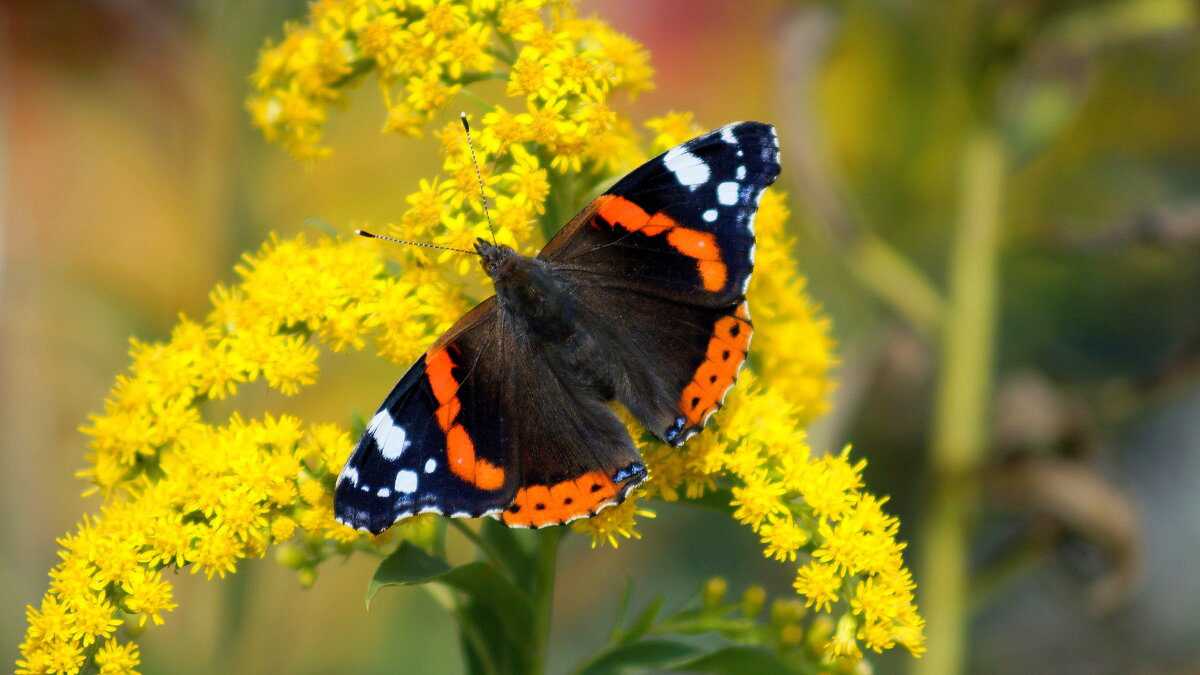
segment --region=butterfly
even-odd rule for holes
[[[738,121],[678,145],[632,171],[584,208],[533,258],[481,239],[474,246],[496,292],[459,319],[401,378],[370,421],[335,483],[335,517],[346,526],[378,534],[403,518],[427,512],[459,517],[495,516],[508,526],[537,528],[568,523],[619,503],[647,478],[647,467],[611,403],[620,402],[653,436],[678,447],[702,429],[722,403],[746,359],[753,328],[745,297],[755,258],[754,220],[763,191],[780,173],[778,134],[771,125]]]

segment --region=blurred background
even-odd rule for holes
[[[930,653],[915,666],[901,653],[873,658],[878,672],[1171,673],[1200,672],[1200,231],[1200,11],[1189,0],[1067,0],[764,2],[593,0],[582,4],[648,47],[658,87],[626,108],[636,122],[671,110],[692,112],[706,129],[736,119],[763,119],[779,126],[798,260],[834,324],[842,358],[834,412],[813,429],[813,447],[836,450],[849,441],[869,462],[864,480],[900,517],[930,634]],[[304,2],[8,0],[0,4],[0,598],[0,657],[12,664],[25,627],[24,606],[40,602],[60,537],[98,506],[73,475],[83,464],[87,440],[78,431],[128,365],[128,339],[164,340],[181,313],[203,316],[213,284],[234,280],[233,265],[272,231],[293,235],[318,219],[340,231],[399,218],[407,194],[438,167],[434,144],[379,136],[383,107],[366,88],[328,127],[334,156],[308,169],[262,141],[242,107],[258,49],[304,12]],[[367,614],[361,601],[373,560],[326,563],[316,587],[303,591],[292,574],[269,559],[247,563],[229,580],[173,577],[179,609],[140,639],[146,672],[435,672],[459,668],[451,621],[418,589],[383,592]],[[713,515],[667,507],[640,527],[645,539],[597,551],[571,536],[561,559],[550,671],[563,671],[604,642],[625,574],[646,599],[661,591],[675,607],[713,573],[728,577],[732,593],[759,582],[773,595],[790,596],[791,567],[763,560],[753,534]],[[371,358],[324,356],[320,385],[297,398],[259,402],[312,420],[344,422],[350,409],[368,409],[401,373]]]

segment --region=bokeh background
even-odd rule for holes
[[[916,666],[900,654],[874,658],[878,672],[948,672],[938,636],[963,631],[962,671],[980,673],[1172,673],[1200,671],[1200,203],[1200,10],[1189,0],[1065,0],[764,2],[593,0],[582,4],[649,48],[658,86],[625,109],[638,121],[672,110],[693,112],[705,128],[742,118],[778,125],[800,259],[814,295],[833,319],[842,361],[833,413],[813,430],[812,446],[836,450],[849,441],[870,461],[864,478],[899,516],[929,622],[931,653]],[[305,11],[303,2],[5,0],[0,9],[0,565],[0,658],[15,660],[26,606],[42,596],[60,537],[97,506],[77,477],[87,442],[78,430],[128,364],[128,339],[165,339],[180,313],[203,316],[209,290],[272,231],[287,235],[326,224],[342,232],[399,218],[405,195],[438,167],[434,144],[380,136],[381,106],[367,90],[328,127],[333,157],[306,169],[262,141],[242,107],[259,47]],[[444,672],[460,667],[453,626],[419,589],[386,592],[365,612],[362,599],[372,560],[325,564],[315,588],[302,590],[292,573],[269,560],[246,562],[232,578],[211,582],[186,574],[173,579],[180,608],[141,638],[145,672]],[[750,531],[693,510],[667,508],[641,528],[644,539],[597,551],[572,536],[561,559],[550,671],[562,671],[604,642],[625,575],[644,598],[665,592],[670,606],[684,602],[710,573],[726,576],[734,593],[755,582],[786,596],[794,569],[764,560]],[[957,227],[989,213],[997,218],[994,353],[980,396],[985,451],[948,502],[933,432],[952,403],[938,397],[946,356],[942,334]],[[401,373],[370,358],[324,356],[320,385],[292,400],[262,392],[254,405],[334,422],[371,407]],[[938,559],[962,551],[967,575],[961,613],[941,611]],[[999,171],[981,176],[966,165],[980,137],[989,139]],[[959,539],[930,535],[947,516],[960,527]]]

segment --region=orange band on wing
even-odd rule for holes
[[[691,381],[683,390],[680,400],[680,409],[690,426],[703,425],[708,415],[715,411],[734,382],[741,366],[745,361],[752,331],[746,303],[741,303],[734,315],[722,317],[715,323],[712,336],[707,347],[705,359],[697,369]]]
[[[724,288],[727,277],[727,270],[714,234],[680,227],[667,232],[667,241],[680,252],[698,260],[697,267],[703,284],[706,290],[715,292]]]
[[[602,506],[616,501],[619,487],[614,484],[605,471],[593,471],[577,478],[552,485],[534,485],[519,489],[512,505],[502,513],[501,518],[505,525],[523,527],[539,527],[564,523],[575,518],[594,514]]]
[[[425,357],[426,367],[426,374],[435,397],[441,405],[456,399],[459,384],[453,377],[452,370],[455,364],[449,354],[443,349],[436,349],[428,352]]]
[[[464,427],[455,422],[463,406],[457,396],[460,383],[453,376],[454,361],[446,349],[435,349],[428,352],[425,357],[426,375],[435,397],[440,405],[434,413],[439,426],[445,434],[448,459],[451,471],[461,479],[483,490],[497,490],[505,484],[505,473],[503,469],[476,455],[473,442]]]
[[[719,245],[714,234],[682,226],[664,213],[657,213],[652,216],[632,201],[615,195],[603,195],[597,199],[596,214],[615,227],[649,236],[656,236],[665,233],[668,244],[681,253],[697,260],[697,271],[706,290],[716,292],[724,288],[728,278],[728,271]]]

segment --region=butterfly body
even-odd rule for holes
[[[577,332],[575,303],[571,296],[569,283],[557,275],[550,263],[521,255],[509,247],[492,245],[481,239],[476,245],[484,269],[492,279],[500,312],[524,333],[548,345],[561,344],[570,340]]]
[[[747,121],[723,127],[673,149],[637,168],[578,214],[534,258],[480,239],[475,248],[497,292],[460,319],[402,378],[371,421],[338,479],[335,495],[336,518],[346,525],[376,533],[407,516],[429,511],[462,518],[493,514],[510,526],[537,527],[567,523],[619,502],[648,475],[631,436],[610,404],[619,402],[656,437],[677,447],[700,430],[720,405],[745,360],[752,329],[744,296],[753,266],[753,219],[762,190],[778,175],[778,144],[772,127]]]

